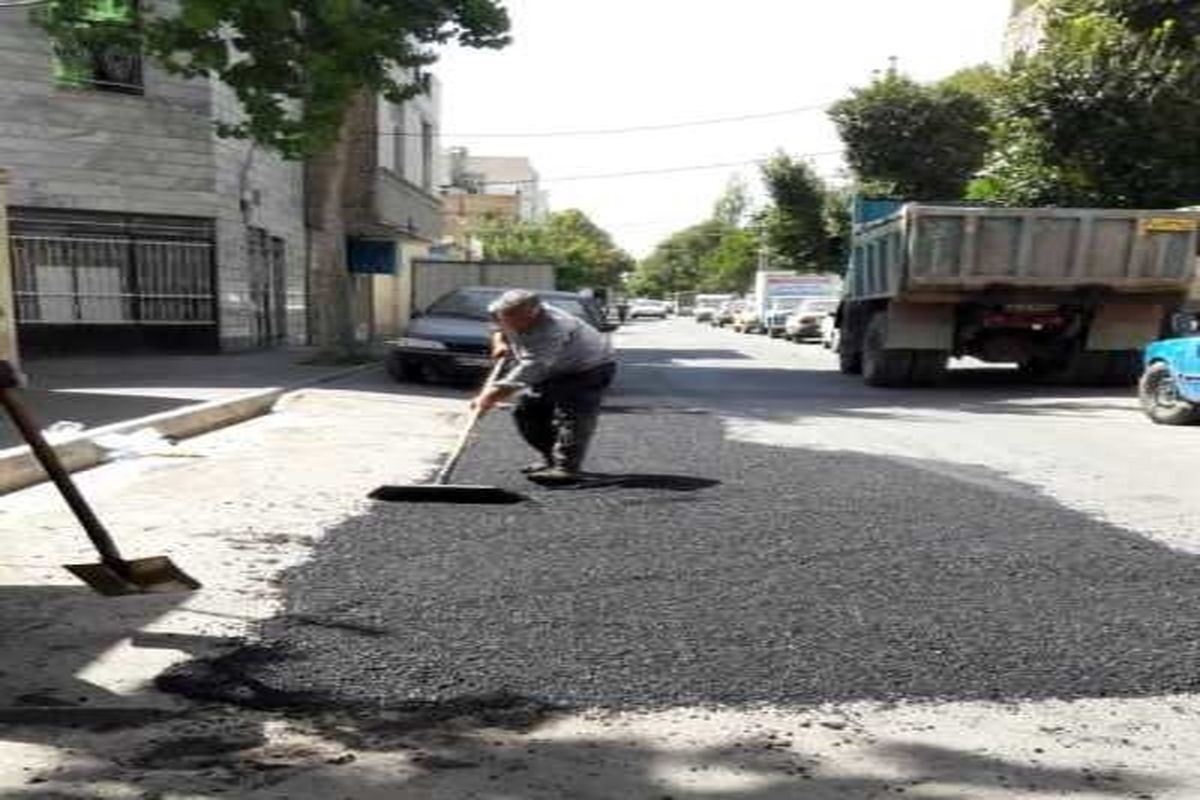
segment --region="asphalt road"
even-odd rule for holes
[[[609,478],[590,488],[550,491],[529,486],[515,470],[530,459],[503,413],[489,419],[456,480],[527,490],[533,502],[511,507],[385,505],[342,524],[319,544],[310,560],[284,574],[285,610],[262,628],[263,643],[208,665],[191,665],[164,681],[169,688],[260,705],[313,702],[381,708],[507,695],[570,706],[624,709],[716,704],[806,706],[835,701],[1135,697],[1194,691],[1200,626],[1196,557],[1063,502],[1053,491],[1013,479],[1020,469],[990,470],[957,462],[955,450],[998,445],[966,424],[1062,432],[1057,447],[1070,448],[1073,430],[1048,414],[1136,414],[1125,397],[1084,392],[1055,397],[1052,413],[1039,401],[1045,390],[1011,383],[1008,374],[964,369],[942,390],[881,395],[831,371],[831,359],[817,349],[711,331],[680,322],[635,324],[622,338],[624,365],[589,466]],[[913,437],[912,453],[896,452],[906,436]]]

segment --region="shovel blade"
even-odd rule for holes
[[[527,501],[527,497],[517,492],[497,487],[477,485],[434,485],[387,485],[378,487],[370,493],[369,498],[388,502],[508,505]]]
[[[189,592],[200,588],[201,584],[184,572],[165,556],[156,556],[125,561],[114,564],[101,563],[66,565],[63,566],[99,594],[112,597],[129,595]]]

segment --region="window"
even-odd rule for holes
[[[427,191],[432,191],[433,185],[433,125],[427,121],[422,121],[421,128],[422,156],[422,163],[421,186]]]
[[[88,41],[92,36],[83,37],[81,42],[59,42],[55,44],[55,80],[59,85],[125,94],[143,94],[143,81],[141,53],[133,41],[138,21],[138,0],[92,0],[89,10],[80,18],[78,27],[82,32],[93,31],[117,35],[116,41]]]

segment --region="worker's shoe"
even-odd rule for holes
[[[550,466],[542,469],[527,473],[528,479],[534,482],[551,485],[562,485],[578,483],[582,480],[581,474],[574,470],[560,466]]]
[[[550,469],[554,465],[547,459],[543,459],[524,466],[520,470],[522,474],[528,475]]]

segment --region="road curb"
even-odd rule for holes
[[[68,471],[75,472],[101,465],[109,460],[107,451],[95,443],[95,439],[110,435],[126,435],[150,428],[167,438],[184,439],[240,423],[270,413],[281,398],[291,393],[379,368],[378,362],[350,368],[317,378],[278,388],[257,391],[197,404],[83,431],[76,435],[53,443],[54,448]],[[0,495],[30,487],[46,480],[47,476],[28,447],[23,445],[0,450]]]

